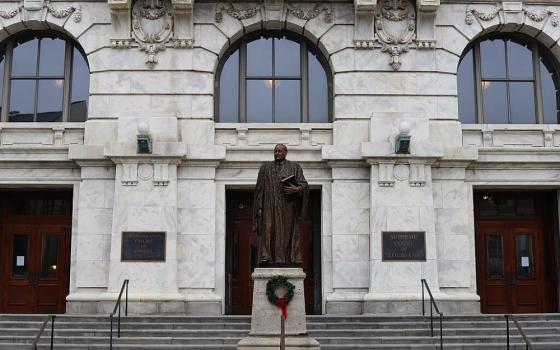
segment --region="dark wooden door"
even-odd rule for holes
[[[0,191],[0,312],[11,313],[65,313],[65,298],[68,293],[70,252],[71,212],[71,192]]]
[[[551,293],[549,284],[545,281],[545,268],[546,264],[544,250],[552,248],[545,245],[543,234],[543,223],[538,221],[528,222],[520,222],[489,221],[477,223],[477,245],[478,287],[481,296],[482,312],[489,313],[527,313],[552,311],[545,301],[547,295]]]
[[[68,287],[68,260],[69,242],[68,238],[69,232],[68,227],[60,225],[8,225],[4,227],[4,245],[5,259],[3,263],[4,269],[4,279],[3,312],[12,313],[59,313],[64,312],[66,291]]]
[[[253,286],[251,275],[257,264],[258,255],[258,237],[252,230],[253,191],[233,191],[228,191],[227,200],[227,250],[228,262],[227,266],[228,304],[226,312],[232,314],[251,314]],[[310,208],[307,212],[307,217],[300,221],[300,246],[302,254],[303,266],[306,277],[304,281],[306,314],[314,314],[320,312],[315,295],[317,291],[316,285],[320,282],[315,273],[319,262],[314,258],[318,259],[317,248],[313,241],[314,233],[318,232],[317,222],[318,218],[313,219],[317,214],[316,208],[320,199],[320,191],[312,191],[310,198]]]

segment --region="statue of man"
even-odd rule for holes
[[[308,185],[304,177],[302,169],[297,163],[286,160],[288,149],[284,144],[277,144],[274,149],[274,161],[263,164],[259,170],[254,198],[253,219],[253,228],[259,236],[258,257],[259,266],[288,266],[301,265],[302,260],[300,251],[298,219],[302,217],[307,206],[309,195]]]

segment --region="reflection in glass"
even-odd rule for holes
[[[269,80],[247,80],[247,122],[252,123],[272,123],[272,99],[273,91],[272,86],[275,81]]]
[[[300,122],[301,118],[300,91],[300,86],[301,84],[299,80],[277,80],[275,87],[275,122],[282,123],[295,123]]]
[[[57,122],[62,121],[62,106],[63,94],[64,80],[60,79],[56,80],[39,80],[39,86],[37,108],[37,122]]]
[[[536,123],[536,116],[534,94],[534,82],[509,82],[510,104],[510,123],[519,123],[532,124]]]
[[[35,80],[11,80],[10,105],[9,122],[30,122],[34,121],[35,94],[36,82]]]
[[[515,199],[511,198],[498,198],[498,211],[500,216],[515,216],[516,210],[516,203]]]
[[[272,46],[273,38],[262,38],[257,40],[247,43],[247,76],[272,76]]]
[[[238,122],[239,118],[238,108],[239,92],[238,94],[239,86],[239,51],[237,51],[228,58],[224,65],[220,76],[219,89],[219,122],[229,122],[231,123]]]
[[[285,38],[276,38],[274,42],[274,64],[275,76],[300,76],[300,44]]]
[[[485,123],[508,123],[508,107],[506,83],[504,82],[497,82],[483,81],[482,84],[483,110],[484,119]]]
[[[501,39],[496,39],[494,40],[487,40],[480,43],[481,68],[482,78],[506,78],[505,48],[505,41]]]
[[[328,122],[328,83],[325,70],[315,55],[310,52],[308,52],[309,97],[309,122]]]
[[[40,50],[39,73],[40,76],[64,76],[65,49],[66,41],[56,38],[43,38],[40,42]]]
[[[89,95],[89,87],[90,77],[88,65],[82,53],[75,47],[73,51],[72,78],[69,120],[71,122],[82,122],[87,120],[87,115]]]
[[[532,50],[525,46],[517,43],[513,41],[508,41],[507,44],[508,71],[508,75],[509,79],[533,79],[533,65]]]
[[[28,270],[28,235],[24,234],[17,234],[13,236],[12,261],[12,277],[26,277]]]
[[[488,273],[489,278],[504,278],[503,248],[502,236],[498,234],[492,234],[486,236],[487,241],[486,243],[487,247]]]
[[[39,39],[35,38],[26,42],[16,45],[13,50],[12,67],[12,76],[36,76],[37,72],[37,65],[38,47]]]
[[[58,235],[52,235],[46,234],[42,236],[41,266],[41,277],[57,277],[58,263],[57,259],[58,257]]]
[[[532,236],[529,234],[517,234],[516,237],[517,275],[518,277],[525,278],[533,278],[533,259],[532,240]]]
[[[558,92],[556,86],[554,82],[554,70],[549,68],[543,61],[541,57],[539,64],[540,64],[541,84],[542,95],[543,105],[544,123],[548,123],[553,124],[559,123],[558,116]]]
[[[485,194],[483,195],[482,196],[482,200],[480,201],[479,210],[479,215],[482,216],[496,216],[498,213],[498,209],[496,201],[494,197],[495,196]]]
[[[516,209],[516,214],[519,216],[534,216],[535,214],[535,209],[534,200],[531,198],[518,198],[516,202],[517,202]]]
[[[459,115],[459,121],[462,123],[476,123],[475,87],[474,77],[473,52],[471,49],[464,57],[460,63],[458,69],[458,93]]]

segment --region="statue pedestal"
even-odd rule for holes
[[[309,350],[320,349],[319,343],[307,335],[304,292],[303,282],[306,275],[301,268],[256,268],[252,275],[254,282],[251,327],[249,337],[242,339],[237,346],[237,350],[274,349],[280,348],[281,309],[270,303],[266,294],[267,281],[276,276],[284,276],[295,286],[293,298],[287,307],[288,316],[285,322],[285,348],[292,350],[304,349]]]

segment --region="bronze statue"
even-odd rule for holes
[[[274,161],[263,164],[259,170],[254,199],[253,218],[253,230],[256,230],[259,237],[258,256],[259,266],[297,266],[302,264],[299,241],[299,228],[298,221],[304,214],[308,202],[309,194],[308,185],[304,177],[302,169],[297,163],[286,160],[288,151],[286,145],[279,144],[274,147]]]

